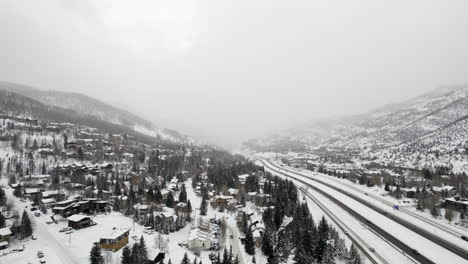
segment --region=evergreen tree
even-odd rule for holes
[[[222,264],[231,264],[230,258],[228,252],[226,248],[224,248],[223,255],[223,259]]]
[[[200,209],[200,215],[205,216],[206,216],[207,212],[207,204],[205,199],[203,197],[202,199]]]
[[[296,253],[294,259],[294,263],[297,264],[308,264],[313,263],[313,258],[309,255],[307,253],[304,249],[303,247],[299,247],[296,251]]]
[[[134,264],[140,264],[140,262],[141,258],[139,256],[140,252],[140,248],[138,243],[134,243],[131,250],[131,263]]]
[[[166,206],[170,208],[173,208],[175,204],[175,201],[173,196],[171,192],[169,192],[169,193],[166,200]]]
[[[117,179],[114,189],[114,194],[115,196],[119,196],[123,193],[121,193],[121,188],[118,180]]]
[[[42,167],[42,173],[43,175],[47,174],[45,162],[43,162]]]
[[[6,205],[7,199],[6,195],[3,189],[0,186],[0,206],[2,206]],[[0,172],[1,174],[1,170]]]
[[[255,253],[255,245],[252,232],[250,228],[248,228],[245,239],[245,241],[244,245],[246,253],[250,255],[254,255]]]
[[[20,229],[20,236],[21,238],[25,238],[31,236],[33,231],[32,228],[32,226],[28,215],[26,211],[24,211],[22,217]]]
[[[0,213],[0,228],[4,228],[6,225],[5,217],[3,216],[1,212]]]
[[[335,258],[334,254],[333,249],[331,246],[327,246],[327,247],[322,257],[321,264],[335,264]]]
[[[272,256],[273,254],[273,246],[270,237],[267,233],[268,232],[264,232],[262,236],[262,245],[261,249],[265,256]]]
[[[89,260],[90,260],[90,264],[104,264],[104,259],[101,253],[101,250],[98,244],[94,244],[94,245],[91,250]]]
[[[349,263],[352,264],[361,264],[361,258],[354,244],[352,244],[350,250],[350,256]]]
[[[131,251],[129,247],[127,246],[125,246],[122,251],[121,264],[132,264],[132,260]]]
[[[155,197],[155,202],[158,204],[162,203],[163,199],[160,189],[159,188],[156,190]]]
[[[179,195],[179,200],[177,201],[187,203],[187,194],[185,184],[183,184]]]
[[[183,258],[181,262],[181,264],[190,264],[190,259],[189,261],[187,253],[185,253]]]
[[[144,264],[148,259],[148,254],[146,244],[143,236],[141,236],[139,246],[139,254],[141,261],[142,264]]]

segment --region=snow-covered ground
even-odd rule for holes
[[[411,247],[416,249],[423,255],[436,263],[466,263],[466,260],[419,235],[369,208],[365,206],[353,199],[324,185],[314,181],[301,178],[294,174],[287,171],[283,170],[284,173],[294,178],[297,177],[316,187],[321,189],[345,203],[359,213],[359,214],[367,216],[373,223],[377,224],[388,233],[398,238],[403,242]],[[383,210],[388,210],[389,213],[393,213],[391,209],[387,207]],[[428,226],[429,230],[436,232],[433,227]],[[468,245],[460,245],[464,248],[468,249]]]
[[[17,211],[27,210],[34,227],[34,235],[38,239],[19,242],[14,242],[10,248],[0,253],[8,252],[21,245],[25,245],[25,250],[0,257],[0,264],[29,263],[34,263],[38,262],[37,251],[43,251],[47,262],[51,264],[89,264],[89,253],[94,242],[98,242],[101,237],[112,233],[113,227],[130,229],[129,247],[137,241],[131,237],[144,237],[150,255],[156,251],[155,244],[156,233],[152,235],[143,233],[144,227],[135,222],[130,218],[116,212],[112,212],[108,214],[101,214],[91,217],[98,225],[74,231],[70,236],[58,231],[62,228],[67,226],[67,221],[60,221],[56,224],[46,224],[50,219],[51,213],[36,218],[26,207],[31,202],[22,202],[12,195],[12,189],[7,187],[6,191],[9,200],[13,202]],[[220,213],[209,207],[207,217],[225,218],[229,232],[233,234],[234,238],[230,240],[226,235],[227,241],[224,245],[228,247],[232,245],[234,254],[238,254],[242,264],[250,263],[250,259],[245,254],[239,239],[240,234],[236,224],[234,214]],[[186,251],[192,261],[196,257],[191,251],[178,245],[186,241],[190,230],[192,226],[190,224],[177,232],[164,236],[165,239],[169,239],[168,246],[168,255],[166,261],[170,258],[173,263],[180,263]],[[194,208],[198,208],[202,199],[194,193],[191,183],[191,178],[186,183],[187,196]],[[122,250],[115,252],[102,251],[107,264],[119,264]],[[209,251],[204,251],[197,259],[209,264]],[[192,218],[197,219],[199,213],[196,209]]]

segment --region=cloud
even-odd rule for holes
[[[467,37],[468,19],[464,11],[468,6],[467,1],[394,1],[387,3],[372,1],[297,1],[293,4],[282,1],[208,1],[155,1],[93,0],[71,1],[49,0],[40,1],[6,0],[0,3],[0,79],[28,84],[46,89],[82,92],[108,102],[116,102],[160,124],[209,138],[226,145],[232,146],[249,137],[284,128],[312,119],[363,112],[384,104],[401,100],[443,85],[467,83],[468,63]]]

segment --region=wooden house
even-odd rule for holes
[[[114,252],[120,250],[120,249],[128,244],[129,232],[129,230],[125,229],[115,229],[108,235],[100,238],[100,242],[99,243],[100,248],[104,250],[109,250]]]

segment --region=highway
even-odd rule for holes
[[[275,166],[265,160],[259,159],[260,162],[267,168],[277,174],[287,177],[291,177],[305,185],[313,189],[329,199],[334,203],[338,205],[342,208],[365,224],[371,229],[377,233],[381,236],[417,261],[421,263],[435,263],[423,255],[418,253],[414,252],[413,248],[410,247],[394,236],[390,234],[377,225],[371,222],[365,217],[354,210],[348,206],[322,190],[308,183],[301,179],[301,177],[307,177],[305,176],[301,176],[296,172],[293,173],[298,177],[294,177],[279,170],[283,169]],[[337,188],[333,186],[328,187],[339,190],[336,191],[343,192]],[[310,180],[315,180],[308,177],[306,178]],[[347,195],[346,193],[343,194]]]
[[[407,228],[431,241],[444,248],[450,251],[467,260],[468,260],[468,252],[464,249],[431,233],[426,230],[395,215],[388,213],[377,206],[371,202],[361,198],[342,189],[328,183],[315,178],[309,176],[299,172],[284,168],[280,168],[265,160],[261,160],[262,163],[270,169],[283,170],[287,171],[296,175],[302,177],[318,182],[343,194],[355,200],[379,213],[384,216],[390,219]]]
[[[329,209],[321,202],[304,188],[299,186],[300,191],[320,208],[335,224],[338,228],[342,230],[353,243],[371,262],[375,264],[382,263],[386,264],[389,263],[379,252],[373,252],[370,250],[371,246],[358,234],[343,221],[333,212]],[[380,238],[384,241],[393,246],[390,242],[386,241],[384,238]],[[408,256],[407,257],[414,263],[418,263]],[[372,231],[371,229],[368,230]]]

